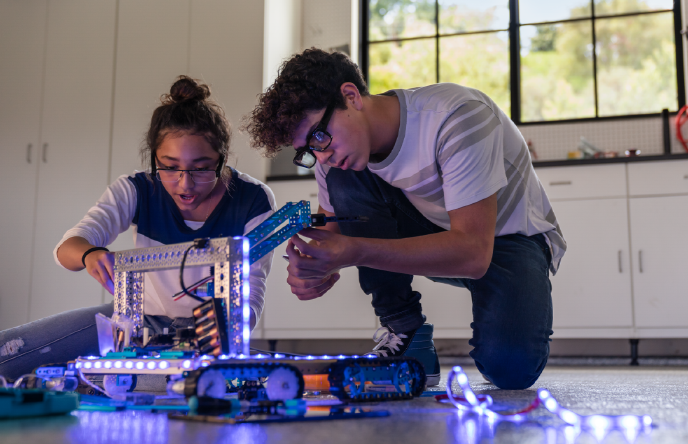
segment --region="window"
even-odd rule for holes
[[[682,58],[681,38],[675,18],[680,16],[679,1],[665,0],[367,0],[363,19],[363,40],[365,45],[362,65],[373,95],[394,88],[406,88],[440,82],[452,82],[479,89],[489,95],[517,123],[655,114],[665,108],[675,111],[684,101],[683,65],[675,63]]]

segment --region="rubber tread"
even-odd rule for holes
[[[330,393],[343,401],[363,402],[370,401],[399,400],[407,400],[421,395],[425,389],[427,382],[425,371],[421,363],[413,357],[398,356],[398,357],[358,358],[349,358],[340,360],[331,365],[328,369],[328,380],[330,384]],[[407,361],[412,371],[412,375],[414,382],[411,393],[389,392],[365,392],[355,396],[351,397],[349,392],[345,388],[344,374],[346,369],[357,365],[362,368],[374,368],[387,367],[387,372],[380,372],[389,375],[391,370],[389,367],[395,367]]]

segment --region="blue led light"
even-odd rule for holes
[[[82,367],[82,363],[81,362],[77,362],[76,364],[76,368],[78,369]]]
[[[133,367],[133,362],[131,361],[126,361],[124,366],[128,369],[132,369]]]
[[[97,369],[103,368],[102,367],[102,362],[98,361],[97,360],[94,364],[94,368]]]
[[[161,361],[159,364],[159,368],[162,370],[169,368],[170,364],[166,361]]]
[[[141,361],[137,361],[135,365],[136,369],[141,370],[144,368],[144,363]]]
[[[105,361],[104,366],[104,368],[108,369],[112,368],[112,362],[110,361]]]
[[[285,358],[285,355],[277,353],[275,355],[274,353],[274,358],[278,359]]]
[[[118,369],[122,368],[123,364],[122,361],[115,361],[114,366],[114,367]]]
[[[155,361],[149,361],[146,365],[146,367],[150,370],[154,370],[156,368],[156,364]]]
[[[182,366],[184,369],[188,369],[191,368],[191,361],[189,360],[184,360],[182,364]]]
[[[634,439],[641,428],[649,429],[652,424],[652,420],[648,415],[640,416],[629,415],[617,416],[597,415],[583,416],[561,407],[548,390],[541,388],[537,390],[537,399],[530,407],[535,408],[539,403],[566,423],[571,425],[573,430],[580,428],[588,429],[598,440],[602,440],[610,429],[620,429],[631,443],[630,436]],[[501,414],[489,409],[493,401],[489,395],[481,395],[481,399],[477,397],[470,386],[467,375],[460,366],[454,366],[448,376],[447,383],[447,397],[460,411],[471,412],[486,416],[492,420],[518,422],[525,421],[527,417],[526,413],[530,408],[515,414]],[[463,392],[464,400],[457,398],[452,389],[452,385],[455,381]]]
[[[92,363],[90,362],[85,362],[84,364],[84,368],[89,369],[93,368],[92,367]]]

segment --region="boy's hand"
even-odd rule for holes
[[[86,256],[85,261],[87,272],[103,286],[110,294],[114,294],[114,254],[106,251],[99,250],[91,253]]]
[[[292,292],[301,300],[309,300],[322,296],[340,279],[339,270],[345,266],[354,265],[348,259],[352,254],[352,248],[351,238],[327,231],[308,228],[299,233],[314,240],[309,243],[294,235],[287,244],[287,252],[289,259],[288,271],[289,275],[287,282],[291,287]]]

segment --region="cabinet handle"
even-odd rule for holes
[[[550,186],[565,185],[572,185],[572,181],[556,181],[554,182],[550,182]]]
[[[31,164],[32,162],[32,145],[30,142],[27,146],[27,153],[26,157],[27,163]]]
[[[622,252],[620,249],[618,252],[618,265],[619,273],[623,273],[622,264]]]
[[[310,192],[309,197],[316,197],[319,195],[316,193],[311,193]]]
[[[42,161],[45,163],[47,163],[47,153],[48,143],[44,143],[43,145],[42,156]]]
[[[642,250],[639,250],[638,254],[639,262],[639,272],[642,273],[643,273],[643,269],[642,254]]]

